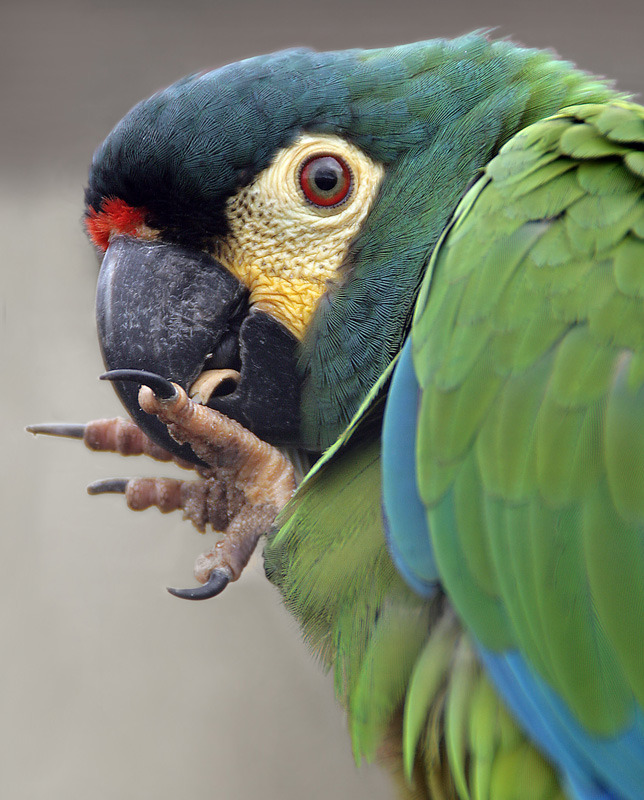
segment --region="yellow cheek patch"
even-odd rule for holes
[[[383,166],[373,161],[358,148],[337,136],[303,134],[291,145],[278,152],[272,164],[260,174],[253,183],[241,190],[228,201],[226,213],[230,231],[226,238],[215,242],[214,256],[250,289],[250,302],[273,316],[298,338],[302,338],[321,298],[332,284],[340,282],[339,270],[355,237],[371,208],[384,174]],[[306,200],[299,181],[302,164],[315,155],[331,155],[344,161],[351,173],[351,190],[345,201],[336,207],[317,207]]]
[[[286,278],[268,274],[252,266],[248,274],[248,284],[251,289],[250,301],[253,305],[269,314],[279,321],[300,340],[310,322],[320,298],[326,291],[328,287],[326,283],[317,283],[306,279],[293,276]]]

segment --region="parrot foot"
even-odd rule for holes
[[[261,536],[269,530],[276,516],[275,508],[270,505],[264,506],[245,506],[232,521],[221,540],[210,550],[197,558],[194,572],[196,579],[204,585],[193,589],[180,589],[168,588],[169,592],[179,598],[195,600],[210,598],[220,593],[229,583],[239,578],[251,557]]]
[[[201,479],[194,481],[160,478],[109,479],[95,482],[88,487],[89,494],[124,493],[129,509],[140,511],[155,506],[165,513],[180,509],[201,533],[209,525],[223,536],[212,549],[198,558],[195,567],[195,576],[203,586],[189,590],[169,589],[176,596],[189,599],[203,599],[220,593],[228,583],[238,579],[253,553],[261,536],[269,531],[277,515],[294,493],[296,486],[295,472],[292,462],[276,448],[261,440],[240,424],[217,411],[192,400],[181,387],[157,375],[135,370],[118,370],[101,377],[110,380],[131,380],[142,384],[138,398],[142,410],[157,417],[177,442],[189,444],[204,465],[196,465],[175,456],[149,439],[135,423],[118,418],[93,421],[85,425],[67,424],[32,425],[27,430],[32,433],[82,439],[88,448],[98,451],[116,452],[126,456],[144,454],[163,462],[173,461],[182,467],[196,471]],[[194,394],[200,396],[216,389],[217,381],[234,379],[234,375],[216,374]]]
[[[184,519],[189,519],[200,532],[204,533],[208,523],[216,531],[225,530],[233,517],[242,505],[242,492],[231,490],[220,480],[214,477],[191,481],[168,478],[140,478],[99,480],[89,485],[87,490],[90,495],[113,493],[124,494],[128,506],[131,510],[140,511],[156,506],[162,513],[183,510]]]
[[[185,515],[201,530],[209,523],[224,535],[211,550],[199,557],[195,566],[195,575],[203,588],[184,590],[171,589],[171,594],[188,599],[203,599],[220,593],[227,584],[238,579],[253,553],[261,536],[269,531],[277,515],[291,497],[297,486],[293,465],[278,449],[262,441],[240,424],[217,411],[192,400],[180,386],[155,375],[133,370],[118,370],[101,377],[112,380],[130,380],[142,383],[137,400],[142,410],[157,417],[178,443],[187,443],[206,466],[193,466],[203,479],[196,482],[140,478],[121,483],[117,481],[100,482],[89,487],[91,494],[120,490],[125,493],[129,507],[138,510],[154,505],[165,511],[183,509]]]
[[[183,468],[194,469],[194,464],[177,457],[148,438],[134,422],[120,418],[94,420],[84,424],[71,424],[59,423],[30,425],[25,430],[36,435],[46,435],[67,438],[81,439],[90,450],[104,452],[114,452],[124,456],[145,455],[161,462],[173,461]]]
[[[147,384],[141,387],[138,397],[140,408],[147,413],[155,415],[167,428],[172,437],[181,444],[187,443],[207,467],[196,467],[204,477],[216,476],[228,485],[241,491],[249,506],[273,505],[276,514],[288,502],[295,489],[296,483],[292,464],[278,449],[261,440],[239,423],[216,410],[193,401],[179,385],[173,384],[175,391],[169,398],[159,397]]]
[[[208,468],[197,468],[206,481],[216,480],[222,488],[222,502],[216,506],[224,509],[230,523],[221,527],[223,538],[208,552],[198,558],[195,567],[195,577],[204,585],[203,590],[170,590],[173,595],[189,599],[202,599],[219,593],[227,583],[238,579],[253,553],[261,536],[269,531],[277,515],[293,494],[296,484],[293,465],[280,451],[261,440],[238,423],[215,410],[191,400],[180,386],[174,384],[175,393],[169,397],[159,397],[151,386],[141,386],[138,399],[140,406],[146,413],[155,414],[179,443],[188,443]]]

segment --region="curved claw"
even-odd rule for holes
[[[30,425],[25,428],[26,431],[35,435],[41,434],[46,435],[70,438],[84,439],[86,424],[61,423],[46,424],[38,424]]]
[[[100,380],[135,382],[147,386],[152,389],[156,396],[162,400],[168,400],[177,396],[177,392],[174,386],[170,381],[158,374],[142,370],[128,369],[115,369],[107,372],[99,376]]]
[[[183,599],[196,600],[201,600],[210,598],[216,596],[224,590],[230,581],[230,575],[226,570],[218,569],[214,569],[206,583],[201,586],[190,589],[177,589],[168,587],[167,590],[170,594]]]
[[[98,480],[87,486],[87,492],[91,495],[96,495],[106,493],[120,493],[125,494],[129,480],[130,479],[117,478],[112,479],[106,479]]]

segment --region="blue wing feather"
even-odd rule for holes
[[[438,572],[431,545],[425,509],[418,493],[416,475],[416,426],[418,395],[419,389],[411,357],[411,338],[402,350],[395,369],[386,405],[382,438],[382,474],[383,516],[388,549],[398,571],[412,589],[422,596],[428,597],[434,594],[438,578]]]
[[[644,715],[639,708],[635,709],[632,724],[616,737],[594,737],[582,728],[558,696],[530,667],[518,651],[498,653],[480,647],[481,657],[489,675],[515,715],[537,744],[565,773],[573,797],[577,800],[641,800],[644,796]]]

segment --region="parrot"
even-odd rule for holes
[[[479,33],[378,49],[325,52],[294,48],[191,75],[134,106],[93,154],[85,197],[85,225],[101,261],[96,302],[98,334],[107,373],[131,418],[76,426],[33,426],[32,431],[82,437],[90,447],[177,462],[197,480],[138,478],[98,482],[90,493],[124,492],[131,509],[181,510],[201,530],[210,525],[221,537],[195,569],[201,588],[170,591],[189,600],[212,597],[238,578],[259,540],[264,541],[264,572],[298,622],[306,642],[333,676],[335,693],[344,707],[355,760],[388,764],[402,797],[453,800],[636,800],[644,799],[644,106],[554,54]]]

